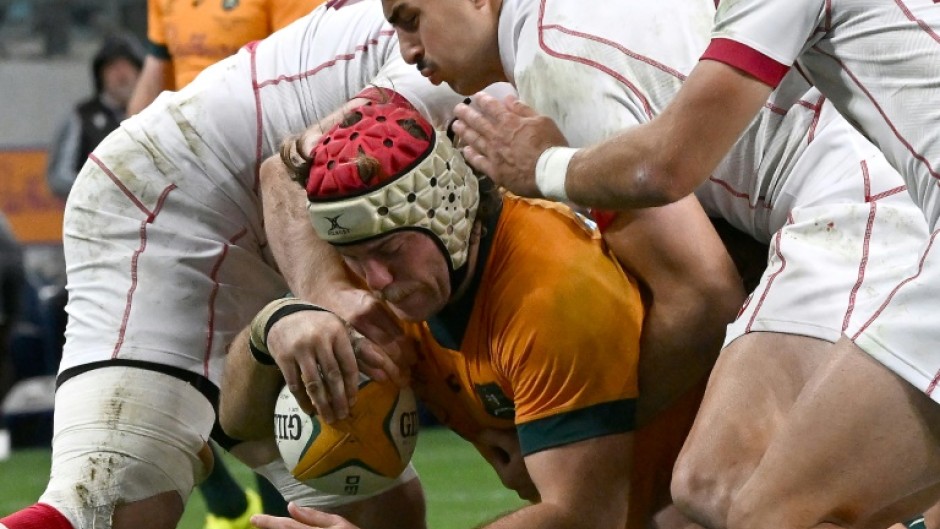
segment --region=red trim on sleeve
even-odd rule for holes
[[[724,63],[743,71],[763,82],[773,88],[777,86],[789,70],[791,65],[784,65],[765,55],[739,42],[722,38],[714,38],[700,59],[705,60],[713,60]]]

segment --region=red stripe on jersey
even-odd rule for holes
[[[547,0],[541,0],[538,20],[539,44],[542,50],[552,57],[568,60],[588,66],[603,72],[620,82],[638,98],[643,106],[645,114],[651,119],[654,115],[651,104],[648,99],[635,84],[631,83],[627,78],[609,67],[589,58],[568,54],[550,48],[546,42],[544,36],[545,32],[553,30],[607,45],[628,56],[676,77],[681,81],[685,80],[686,76],[680,72],[650,58],[633,52],[627,49],[619,44],[597,36],[573,30],[557,24],[544,24],[545,4]]]
[[[835,62],[853,82],[864,95],[875,109],[898,140],[913,157],[924,165],[931,176],[936,179],[940,179],[940,173],[933,167],[928,159],[923,155],[915,150],[913,146],[900,132],[886,113],[882,107],[869,90],[863,84],[853,71],[852,72],[840,58],[814,45],[813,50]]]
[[[752,327],[757,318],[759,312],[771,289],[776,278],[786,269],[787,261],[781,250],[782,240],[782,229],[777,231],[775,238],[775,253],[781,263],[779,269],[769,276],[766,286],[758,301],[757,305],[752,313],[745,330],[745,334],[751,332]],[[791,213],[788,217],[787,224],[792,224],[794,220]],[[748,303],[751,303],[749,298]]]
[[[908,20],[914,22],[934,40],[940,43],[940,37],[930,24],[914,16],[910,10],[902,0],[895,0],[895,2]],[[934,0],[934,3],[938,3],[938,0]]]
[[[739,42],[722,38],[714,38],[700,59],[705,60],[712,60],[724,63],[736,68],[754,77],[772,88],[776,87],[790,69],[790,65],[783,64]]]
[[[176,184],[170,184],[162,192],[153,211],[148,218],[142,221],[139,229],[140,237],[140,246],[134,252],[131,259],[131,268],[130,273],[131,279],[131,283],[126,296],[126,303],[117,341],[113,350],[111,358],[113,359],[118,357],[125,337],[134,296],[138,282],[138,266],[140,255],[146,250],[147,244],[147,225],[155,220],[156,216],[161,210],[169,193],[176,188]]]
[[[825,96],[820,96],[815,103],[811,103],[802,99],[797,102],[797,104],[810,110],[813,111],[814,115],[807,136],[807,144],[811,143],[815,136],[816,129],[818,125],[823,105],[825,101]]]
[[[878,309],[865,324],[861,326],[858,330],[850,339],[854,341],[876,320],[891,302],[899,290],[907,284],[921,275],[925,264],[926,259],[935,241],[938,234],[940,234],[940,229],[932,233],[926,249],[920,259],[918,268],[916,273],[900,282],[891,292],[886,299]]]
[[[863,161],[860,163],[864,184],[866,201],[870,203],[870,209],[863,241],[862,255],[859,265],[856,283],[854,284],[850,294],[847,310],[845,314],[841,331],[845,332],[849,325],[855,306],[857,295],[864,281],[866,268],[869,258],[871,236],[877,211],[877,203],[869,200],[870,196],[870,177],[867,162]]]
[[[354,47],[351,52],[338,55],[308,70],[294,75],[286,76],[282,75],[276,78],[262,81],[257,76],[256,62],[257,58],[256,52],[257,46],[251,48],[251,75],[256,107],[256,123],[257,131],[255,173],[253,190],[257,194],[259,189],[260,181],[260,167],[263,161],[262,157],[263,149],[263,112],[260,91],[267,86],[279,84],[283,82],[294,82],[312,76],[341,62],[354,60],[359,53],[363,53],[380,42],[376,37]],[[377,36],[385,37],[394,35],[394,30],[381,30]]]
[[[209,379],[209,367],[214,339],[215,306],[215,302],[219,288],[218,274],[224,260],[228,255],[231,245],[248,233],[248,228],[246,227],[229,239],[228,243],[224,245],[221,253],[210,273],[210,278],[213,283],[212,290],[209,297],[208,308],[207,335],[204,359],[204,369],[203,376]]]

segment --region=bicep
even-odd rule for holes
[[[766,102],[772,90],[763,82],[731,66],[716,61],[704,60],[697,64],[674,99],[659,116],[653,119],[647,132],[652,135],[662,161],[660,165],[668,168],[668,173],[682,179],[684,175],[710,174],[728,153]],[[700,182],[698,178],[692,178],[688,189],[694,189]]]
[[[542,502],[556,505],[564,512],[576,513],[584,527],[613,528],[623,528],[626,523],[630,478],[633,466],[633,433],[623,433],[597,437],[529,454],[525,458],[525,464],[532,480],[539,492]]]

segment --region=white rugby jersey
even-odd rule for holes
[[[931,226],[936,229],[940,212],[940,42],[940,2],[928,0],[724,0],[718,7],[711,42],[702,58],[721,61],[742,70],[775,88],[792,66],[799,70],[828,97],[842,114],[883,151],[888,160],[903,174],[913,198],[924,211]]]
[[[630,126],[648,122],[668,105],[708,45],[715,9],[713,0],[676,0],[604,2],[602,17],[576,0],[505,0],[500,16],[499,41],[504,68],[514,82],[522,100],[556,120],[573,147],[594,144]],[[868,156],[878,156],[878,152],[825,103],[822,96],[796,75],[768,103],[706,183],[695,191],[708,215],[723,217],[739,229],[766,243],[787,220],[787,213],[797,205],[830,201],[863,200],[866,192],[858,163]],[[873,179],[871,194],[886,192],[904,184],[895,173]]]
[[[388,87],[403,95],[440,128],[460,98],[446,87],[434,87],[399,56],[398,38],[385,20],[379,0],[331,1],[270,37],[243,47],[238,53],[208,68],[180,92],[165,92],[141,114],[124,122],[121,126],[156,157],[157,166],[177,174],[194,194],[213,195],[223,192],[236,201],[255,194],[258,170],[263,160],[277,151],[284,137],[302,131],[328,115],[369,86]]]
[[[460,97],[445,87],[435,87],[401,59],[396,36],[384,19],[379,0],[329,3],[269,37],[208,68],[180,92],[165,92],[141,114],[127,120],[98,146],[74,185],[65,214],[64,239],[69,287],[69,323],[60,371],[97,365],[110,360],[144,362],[185,369],[216,383],[221,378],[225,347],[263,305],[289,289],[273,264],[267,242],[258,187],[258,171],[263,160],[277,151],[284,136],[301,132],[371,86],[392,88],[442,127]]]

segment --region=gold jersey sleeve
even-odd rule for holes
[[[179,89],[193,80],[197,74],[210,65],[234,53],[247,43],[262,39],[308,13],[321,4],[324,0],[148,0],[148,38],[152,55],[172,61],[175,74],[175,88]]]
[[[471,303],[461,310],[458,302],[427,324],[409,326],[409,333],[419,341],[420,359],[412,374],[416,388],[429,409],[446,424],[471,441],[482,428],[518,428],[523,454],[593,437],[633,430],[635,401],[638,395],[637,366],[644,309],[636,282],[626,274],[595,232],[564,206],[507,196]]]

